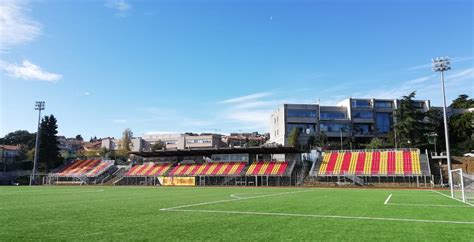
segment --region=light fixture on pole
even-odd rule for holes
[[[33,166],[32,174],[30,178],[30,186],[35,183],[35,174],[37,166],[37,162],[39,154],[38,155],[39,147],[39,143],[40,127],[41,115],[41,111],[44,110],[45,106],[45,102],[43,101],[36,101],[35,104],[35,110],[38,110],[38,118],[37,129],[35,147],[35,152]]]
[[[440,57],[438,58],[432,59],[432,67],[435,72],[440,72],[441,74],[441,81],[443,101],[443,113],[444,125],[445,135],[446,149],[447,161],[448,171],[449,185],[451,189],[451,196],[453,197],[452,175],[451,172],[451,161],[449,143],[449,135],[447,119],[446,102],[445,87],[444,76],[444,72],[450,70],[451,70],[449,57]]]

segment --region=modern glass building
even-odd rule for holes
[[[351,98],[345,100],[334,106],[323,106],[316,104],[282,104],[276,111],[272,113],[270,120],[270,142],[284,145],[288,145],[288,137],[291,131],[295,128],[299,129],[300,133],[300,144],[306,144],[309,137],[322,132],[329,138],[351,137],[360,138],[387,137],[388,133],[393,130],[393,124],[395,123],[394,112],[399,105],[398,99],[381,99]],[[415,102],[421,111],[428,111],[430,108],[430,100],[416,100]]]

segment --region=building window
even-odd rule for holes
[[[373,119],[373,112],[367,111],[354,111],[353,114],[353,118],[366,119]]]
[[[413,105],[417,108],[424,108],[424,102],[414,102]]]
[[[315,110],[311,110],[295,109],[288,109],[287,112],[287,116],[290,117],[302,117],[315,118],[317,117],[316,112]]]
[[[288,124],[287,125],[287,133],[289,134],[295,128],[297,128],[299,130],[300,134],[314,134],[315,132],[315,124],[308,124],[294,123],[290,123]]]
[[[330,120],[337,119],[346,119],[346,112],[338,112],[332,111],[334,112],[323,111],[325,112],[321,112],[320,117],[322,119],[326,119]]]
[[[373,125],[369,124],[354,124],[354,128],[353,130],[354,134],[359,135],[369,135],[373,134]]]
[[[378,108],[392,108],[393,106],[393,102],[389,101],[376,101],[375,103],[375,107]]]
[[[320,131],[323,132],[341,132],[339,131],[345,132],[349,131],[349,126],[346,124],[325,123],[324,123],[321,123],[320,126]]]
[[[371,107],[370,102],[369,100],[352,100],[352,107],[357,108],[369,108]]]
[[[376,126],[377,132],[382,134],[386,134],[390,131],[391,127],[391,125],[392,115],[389,113],[376,113]]]
[[[213,142],[212,141],[208,139],[190,139],[192,140],[187,140],[185,141],[189,144],[201,143],[200,144],[204,143],[208,144]]]

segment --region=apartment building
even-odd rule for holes
[[[399,105],[398,99],[381,99],[349,98],[334,106],[323,106],[316,104],[283,104],[270,116],[270,143],[275,143],[284,145],[288,145],[288,137],[291,131],[295,128],[299,129],[300,133],[300,143],[305,144],[310,136],[318,134],[322,132],[329,138],[352,137],[359,138],[386,137],[392,129],[394,121],[394,112]],[[421,112],[430,110],[430,104],[429,100],[416,100],[415,103]]]
[[[182,149],[205,148],[212,148],[224,146],[221,140],[221,135],[217,134],[195,134],[189,133],[183,134],[179,133],[165,134],[149,133],[151,134],[144,134],[143,139],[152,145],[158,142],[163,143],[167,149]]]
[[[130,150],[134,152],[140,152],[148,149],[150,144],[140,137],[134,137],[131,139],[130,146]],[[113,138],[107,137],[109,138],[103,138],[101,141],[101,148],[104,148],[108,150],[116,150],[120,149],[121,144],[121,140]]]

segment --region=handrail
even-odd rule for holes
[[[326,150],[322,152],[325,153],[336,153],[353,152],[365,152],[384,151],[415,151],[419,152],[421,151],[417,148],[390,148],[386,149],[362,149],[344,150]]]

